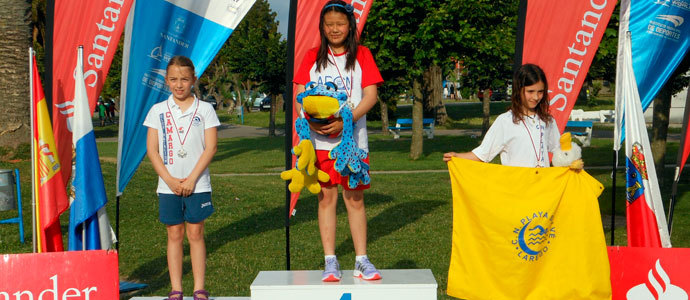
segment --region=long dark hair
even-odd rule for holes
[[[552,117],[549,111],[549,106],[548,85],[545,73],[543,71],[540,67],[534,64],[523,64],[515,73],[513,79],[512,99],[510,109],[513,115],[513,123],[518,124],[523,118],[524,114],[522,108],[524,91],[525,87],[533,85],[541,81],[544,85],[544,91],[543,95],[535,109],[536,113],[539,117],[539,118],[547,123],[551,121]]]
[[[317,71],[327,67],[329,46],[327,38],[324,29],[324,15],[327,13],[332,11],[344,14],[347,16],[349,23],[349,28],[348,35],[345,41],[345,46],[347,50],[346,66],[345,67],[346,70],[354,70],[357,53],[357,48],[359,44],[357,33],[356,20],[354,15],[352,6],[341,0],[329,0],[324,6],[320,14],[319,29],[321,41],[317,56]]]

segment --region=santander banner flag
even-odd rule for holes
[[[83,45],[85,58],[84,73],[90,109],[92,112],[100,93],[122,33],[133,0],[114,0],[104,1],[82,0],[70,0],[68,1],[55,1],[53,49],[53,78],[52,95],[53,111],[53,128],[60,161],[69,166],[72,159],[72,122],[74,111],[74,68],[77,64],[75,52],[78,46]],[[62,168],[63,181],[67,183],[71,173],[71,168]]]
[[[119,299],[118,274],[118,254],[114,251],[97,250],[99,251],[60,252],[24,254],[4,254],[0,262],[0,283],[0,299],[44,300],[65,299]]]
[[[309,49],[319,46],[320,41],[319,26],[320,13],[327,0],[307,0],[298,1],[297,10],[297,18],[295,28],[294,65],[292,78],[301,64],[303,58]],[[353,13],[357,22],[357,34],[361,34],[367,19],[368,13],[374,0],[345,0],[345,2],[350,3],[354,9]],[[290,209],[291,215],[294,214],[294,208],[300,193],[293,193],[291,197],[291,205]],[[296,146],[299,141],[299,137],[293,127],[292,134],[292,147]],[[293,101],[292,121],[298,119],[298,113],[294,108],[295,106]],[[293,166],[296,158],[293,154]],[[293,83],[293,94],[296,89]],[[296,94],[295,93],[292,98],[294,102]]]
[[[527,9],[525,18],[524,41],[523,45],[517,45],[522,51],[522,64],[529,63],[538,65],[543,69],[548,80],[551,112],[555,119],[561,132],[565,127],[566,123],[600,42],[616,3],[614,0],[555,1],[550,0],[529,0],[527,4]]]

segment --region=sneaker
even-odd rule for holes
[[[369,258],[365,258],[360,261],[356,261],[353,273],[353,277],[358,277],[365,280],[378,280],[382,278],[380,273],[375,267],[368,259]]]
[[[339,282],[342,276],[337,258],[327,258],[325,264],[325,269],[322,274],[322,281],[327,282]]]

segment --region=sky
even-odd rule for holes
[[[279,26],[278,30],[282,35],[283,39],[287,39],[287,30],[289,14],[289,10],[290,0],[267,0],[272,11],[277,12],[277,21],[279,21]]]

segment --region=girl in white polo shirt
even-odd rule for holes
[[[498,116],[486,134],[480,146],[470,152],[460,153],[450,152],[444,154],[443,161],[450,161],[452,157],[456,157],[478,161],[489,162],[500,154],[501,164],[510,166],[531,167],[550,167],[550,161],[548,153],[560,149],[559,139],[560,134],[555,121],[549,111],[548,86],[545,74],[539,66],[532,64],[524,64],[516,72],[513,79],[514,84],[511,107],[508,111]]]
[[[191,93],[192,87],[196,80],[194,66],[189,58],[182,56],[175,56],[170,60],[166,70],[166,83],[172,93],[167,100],[155,104],[150,110],[143,125],[148,126],[147,145],[147,154],[159,176],[157,192],[159,196],[159,219],[167,227],[167,258],[172,290],[168,295],[168,299],[182,299],[182,277],[183,243],[185,228],[190,246],[190,252],[194,282],[194,299],[208,299],[209,293],[204,289],[206,253],[204,237],[204,222],[214,211],[211,199],[211,187],[208,167],[217,149],[217,127],[220,123],[211,105],[198,99]]]

